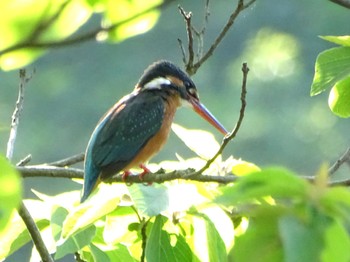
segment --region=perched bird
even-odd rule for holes
[[[149,172],[143,164],[161,149],[166,142],[176,110],[182,105],[189,105],[201,116],[216,128],[223,134],[227,134],[226,130],[204,106],[200,103],[195,85],[189,76],[169,61],[158,61],[148,67],[145,71],[136,85],[134,91],[121,99],[101,118],[91,136],[86,150],[84,166],[85,170],[83,192],[81,202],[86,200],[99,183],[122,171],[127,172],[131,168],[139,166],[144,169],[144,173]]]

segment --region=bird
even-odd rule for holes
[[[80,202],[83,203],[91,194],[100,182],[110,179],[114,175],[123,172],[127,176],[130,168],[139,167],[143,169],[142,175],[150,172],[144,164],[163,147],[168,137],[176,110],[182,105],[190,107],[225,136],[228,132],[224,127],[199,100],[197,89],[194,83],[188,75],[172,62],[165,60],[160,60],[150,65],[143,73],[132,92],[122,98],[100,119],[91,136],[85,152],[84,167],[84,176],[83,191]]]

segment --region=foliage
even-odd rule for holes
[[[79,204],[80,191],[73,191],[51,196],[34,191],[38,199],[24,201],[41,232],[48,249],[58,259],[77,252],[85,261],[140,261],[144,257],[149,261],[350,261],[349,221],[350,193],[345,187],[328,187],[327,166],[322,166],[313,184],[285,168],[273,167],[260,169],[257,165],[231,156],[225,161],[221,155],[203,175],[240,176],[236,183],[226,184],[174,181],[158,185],[146,185],[102,184],[94,195],[83,204]],[[161,1],[126,1],[73,0],[69,1],[47,1],[25,2],[29,5],[22,9],[24,1],[1,1],[0,6],[0,35],[3,40],[0,44],[0,67],[5,70],[15,69],[30,63],[47,51],[47,47],[65,39],[73,34],[95,13],[102,13],[104,30],[94,35],[100,40],[121,41],[136,34],[149,30],[158,19],[158,11],[146,11]],[[332,112],[345,118],[350,116],[349,97],[349,37],[328,37],[323,38],[342,46],[321,53],[316,62],[316,71],[310,94],[316,95],[332,87],[329,102]],[[20,180],[15,170],[4,159],[0,159],[0,203],[0,260],[5,259],[32,240],[25,225],[14,209],[18,206],[21,196]],[[167,161],[151,167],[155,169],[162,168],[169,170],[190,167],[200,169],[218,148],[219,144],[210,133],[198,130],[188,130],[175,124],[173,130],[187,146],[200,157],[186,160],[178,155],[178,162]],[[33,247],[31,261],[39,260],[38,255]],[[19,47],[14,50],[9,50],[12,46]],[[266,34],[266,39],[270,39],[270,34]]]
[[[316,61],[314,79],[311,88],[311,95],[316,95],[330,88],[331,88],[328,101],[329,106],[333,113],[341,117],[350,117],[350,87],[350,36],[323,36],[322,38],[333,43],[340,45],[342,47],[331,48],[319,54]]]
[[[74,191],[51,196],[35,192],[39,200],[26,200],[25,203],[43,233],[45,243],[51,243],[48,248],[58,259],[77,251],[85,261],[139,261],[143,251],[146,261],[225,261],[229,260],[242,261],[349,261],[350,237],[346,230],[349,226],[350,192],[342,187],[328,187],[327,167],[322,167],[312,185],[286,168],[273,167],[260,170],[253,164],[230,157],[227,161],[217,160],[212,169],[207,173],[216,174],[221,170],[230,175],[230,170],[241,170],[241,177],[235,184],[221,185],[214,183],[186,182],[178,181],[155,185],[136,184],[129,186],[122,184],[102,184],[94,195],[83,204],[79,204],[80,192]],[[5,247],[0,254],[2,260],[28,242],[30,238],[23,223],[16,213],[1,239],[1,246]],[[181,131],[181,137],[186,140],[193,136],[212,136],[201,130],[188,130],[176,124],[176,129]],[[203,154],[203,146],[199,143],[190,143],[193,151]],[[199,169],[204,161],[191,159],[189,164],[197,163]],[[217,147],[217,141],[211,140],[207,147]],[[163,167],[162,162],[156,168]],[[172,166],[167,162],[164,166]]]
[[[102,13],[101,28],[86,37],[117,42],[121,41],[138,34],[146,32],[154,26],[159,16],[159,12],[154,7],[162,2],[162,0],[143,1],[141,0],[106,0],[60,0],[56,1],[46,0],[39,1],[5,0],[0,2],[0,37],[2,40],[0,43],[0,68],[4,70],[11,70],[19,68],[31,63],[46,52],[49,47],[54,47],[73,34],[91,18],[94,13]]]

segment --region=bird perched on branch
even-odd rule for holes
[[[100,182],[108,179],[123,170],[125,176],[129,174],[128,170],[134,167],[140,167],[144,170],[140,177],[150,171],[143,164],[161,149],[167,140],[175,112],[182,105],[189,105],[197,113],[225,135],[228,134],[226,130],[204,106],[200,103],[195,85],[188,75],[169,61],[158,61],[148,67],[145,71],[136,85],[134,91],[121,99],[101,118],[92,134],[86,150],[84,166],[85,170],[83,192],[81,202],[85,201]]]

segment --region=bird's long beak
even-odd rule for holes
[[[204,105],[197,100],[192,98],[189,101],[191,104],[195,112],[199,114],[201,117],[207,121],[218,130],[223,134],[226,135],[228,132],[224,127],[210,112]]]

